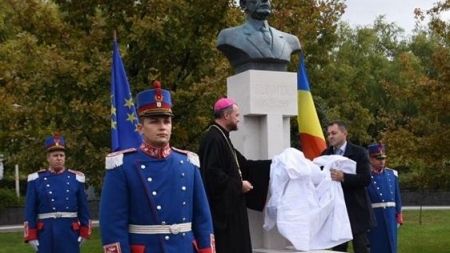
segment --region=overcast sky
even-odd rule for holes
[[[400,27],[404,29],[406,33],[410,33],[414,28],[415,24],[414,13],[414,8],[420,8],[424,10],[427,10],[432,7],[434,2],[439,0],[346,0],[347,9],[342,18],[343,21],[348,22],[351,26],[362,25],[360,26],[372,25],[376,17],[380,15],[385,15],[387,22],[394,22]],[[426,25],[426,22],[421,25]]]

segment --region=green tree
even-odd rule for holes
[[[153,79],[159,79],[164,87],[172,92],[175,112],[172,145],[196,151],[200,136],[212,118],[212,104],[218,98],[226,94],[226,80],[233,72],[226,59],[215,47],[217,35],[221,29],[241,24],[245,18],[242,12],[231,0],[212,1],[202,0],[160,0],[131,2],[98,0],[94,1],[63,1],[5,0],[0,3],[0,73],[4,73],[0,80],[0,103],[5,108],[0,117],[0,150],[8,153],[6,166],[20,165],[24,174],[44,167],[43,139],[57,130],[66,137],[68,144],[68,167],[86,172],[90,184],[100,186],[104,171],[104,156],[110,151],[110,72],[112,52],[112,31],[117,30],[121,53],[133,95],[149,87]],[[274,26],[298,36],[307,52],[316,57],[311,62],[327,63],[327,51],[334,46],[336,24],[344,8],[340,0],[317,4],[307,1],[275,2],[275,13],[272,21]],[[296,72],[298,59],[294,57],[289,69]]]

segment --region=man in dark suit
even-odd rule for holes
[[[331,170],[331,176],[332,180],[341,182],[348,214],[352,230],[353,238],[353,248],[355,253],[369,253],[370,249],[367,237],[367,233],[370,228],[374,227],[376,223],[366,187],[369,186],[371,178],[370,171],[370,164],[367,152],[364,148],[347,141],[347,129],[345,123],[341,120],[336,120],[328,123],[328,139],[330,146],[322,152],[322,155],[330,155],[335,154],[342,155],[356,162],[356,174],[348,174],[338,170]],[[333,248],[334,251],[347,252],[348,243],[344,243]]]
[[[219,33],[217,47],[227,58],[235,69],[235,73],[239,73],[251,69],[279,71],[286,71],[286,67],[290,60],[292,54],[301,50],[300,43],[297,37],[291,34],[286,33],[269,26],[267,19],[271,12],[271,0],[240,0],[240,6],[244,11],[247,17],[246,22],[239,26],[224,29]]]

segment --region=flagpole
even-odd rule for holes
[[[132,97],[130,88],[119,50],[118,46],[116,30],[113,30],[113,38],[114,40],[111,79],[111,146],[113,152],[129,148],[133,148],[137,146],[142,142],[142,138],[138,131],[137,132],[138,119],[135,106]]]

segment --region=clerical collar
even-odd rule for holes
[[[267,20],[262,21],[260,20],[252,19],[248,19],[247,22],[253,27],[257,30],[259,30],[263,27],[267,28],[268,31],[269,29],[269,25],[267,21]]]
[[[229,131],[224,128],[220,125],[215,122],[214,121],[214,125],[218,127],[219,127],[220,130],[224,133],[227,138],[229,138]]]
[[[48,171],[54,174],[62,174],[65,170],[65,168],[63,168],[59,170],[54,170],[53,168],[49,168]]]
[[[140,149],[146,154],[152,157],[159,159],[165,158],[170,155],[172,150],[171,149],[169,144],[168,143],[165,147],[159,148],[161,147],[155,147],[145,142],[142,142],[141,146],[140,144]]]

